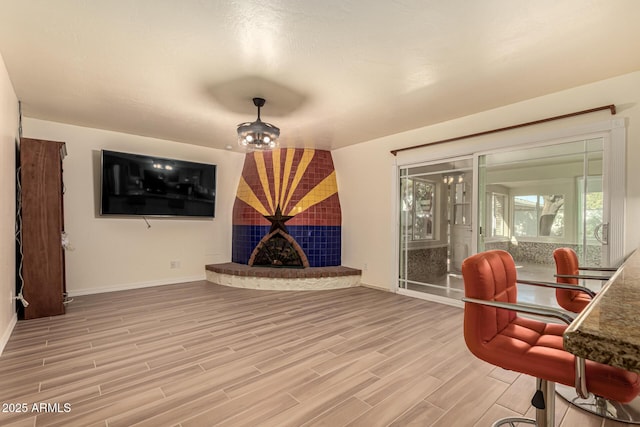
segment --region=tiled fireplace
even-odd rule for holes
[[[206,266],[208,280],[225,285],[269,289],[321,289],[354,286],[359,283],[361,271],[341,266],[341,211],[335,172],[330,151],[288,148],[262,152],[253,152],[246,155],[233,209],[232,263]]]
[[[272,231],[272,224],[265,216],[275,216],[279,206],[283,216],[291,216],[284,224],[288,233],[304,252],[310,267],[338,266],[341,262],[341,212],[334,167],[330,151],[295,149],[280,149],[267,152],[247,153],[233,211],[232,261],[237,263],[248,264],[254,250],[265,236]]]

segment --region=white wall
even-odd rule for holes
[[[640,245],[640,178],[640,172],[635,165],[640,163],[640,71],[630,74],[567,90],[443,123],[406,132],[339,149],[332,152],[337,175],[343,217],[342,260],[344,265],[364,269],[362,282],[372,286],[389,289],[395,289],[395,248],[397,241],[394,222],[395,190],[396,181],[393,175],[396,162],[409,163],[449,158],[498,147],[506,143],[536,136],[541,139],[564,130],[613,119],[608,111],[595,113],[501,133],[403,152],[394,157],[390,150],[488,130],[611,104],[618,106],[617,118],[624,117],[627,124],[627,171],[624,252],[628,253]]]
[[[245,155],[227,151],[120,133],[25,118],[23,122],[24,137],[66,141],[68,155],[64,162],[63,178],[66,190],[64,197],[65,229],[69,236],[72,249],[66,252],[66,267],[67,289],[71,296],[75,295],[205,279],[205,264],[228,262],[231,258],[232,207]],[[176,219],[148,218],[150,229],[142,218],[100,217],[98,213],[100,149],[144,154],[207,163],[217,164],[216,218],[212,219]],[[170,269],[170,261],[180,261],[181,268]]]
[[[0,219],[0,355],[4,348],[16,322],[15,303],[14,299],[16,282],[15,277],[15,194],[16,174],[15,161],[16,139],[18,135],[19,117],[18,101],[3,60],[0,55]]]

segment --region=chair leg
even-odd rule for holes
[[[495,422],[492,427],[502,426],[507,424],[512,427],[519,423],[533,424],[539,427],[555,427],[555,383],[545,380],[537,379],[537,383],[536,392],[532,400],[532,404],[536,409],[536,416],[535,420],[530,418],[512,417],[500,419]]]
[[[555,384],[556,383],[541,379],[537,379],[537,391],[542,392],[544,404],[542,408],[536,408],[536,423],[538,427],[555,427]]]

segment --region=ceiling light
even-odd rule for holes
[[[266,101],[262,98],[253,98],[253,103],[258,109],[258,113],[256,121],[243,123],[239,125],[237,130],[238,136],[238,144],[250,151],[257,150],[270,150],[278,147],[278,139],[280,132],[279,128],[260,120],[260,108],[263,107]]]

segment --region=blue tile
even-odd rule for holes
[[[341,226],[304,226],[288,226],[289,233],[296,241],[305,253],[312,267],[335,266],[341,264]],[[247,264],[254,249],[263,237],[269,232],[270,226],[252,225],[234,225],[232,229],[232,262]]]

